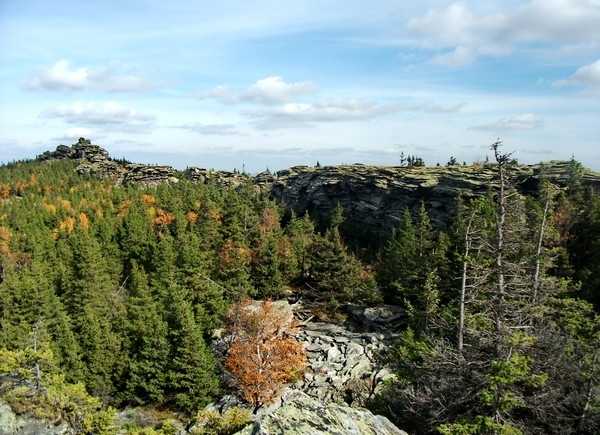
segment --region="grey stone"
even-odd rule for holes
[[[280,171],[273,175],[265,171],[254,177],[236,172],[210,170],[192,167],[185,171],[183,177],[195,183],[212,184],[227,188],[236,188],[250,183],[256,190],[267,194],[298,214],[310,211],[312,216],[324,223],[338,203],[344,208],[346,219],[343,230],[352,234],[352,238],[367,238],[371,242],[384,241],[399,223],[405,208],[416,210],[423,201],[429,210],[431,219],[435,226],[445,228],[454,212],[458,195],[468,198],[484,194],[495,184],[495,171],[492,165],[480,165],[437,167],[374,166],[356,164],[320,167],[296,166]],[[165,182],[172,183],[178,180],[173,168],[166,166],[128,165],[112,160],[105,149],[81,137],[78,142],[70,147],[61,144],[55,151],[48,151],[37,157],[41,160],[76,159],[81,162],[78,172],[111,180],[117,183],[140,183],[152,186]],[[564,161],[553,161],[540,165],[517,165],[513,174],[521,193],[535,192],[542,176],[559,185],[564,185],[569,179],[569,163]],[[600,174],[585,169],[582,178],[584,185],[600,190]],[[381,313],[363,313],[368,317],[372,315],[381,320]]]
[[[455,213],[456,199],[459,194],[466,198],[485,194],[495,183],[495,171],[492,165],[478,165],[439,167],[406,167],[392,166],[388,167],[361,165],[342,165],[319,168],[307,167],[295,167],[279,172],[270,189],[271,195],[300,215],[307,211],[325,223],[338,203],[344,208],[346,219],[343,228],[355,238],[364,237],[373,243],[373,237],[383,241],[398,224],[405,209],[416,210],[423,201],[429,211],[431,220],[436,227],[444,228],[450,221],[450,217]],[[518,187],[522,193],[534,192],[541,176],[541,165],[518,165],[514,172]],[[551,181],[563,186],[568,178],[568,162],[552,161],[544,164],[544,175]],[[583,174],[583,182],[600,190],[600,174],[587,170]]]
[[[236,434],[241,435],[278,435],[282,434],[291,435],[330,435],[334,434],[363,435],[408,435],[403,431],[399,429],[383,416],[377,416],[365,409],[330,403],[325,404],[299,391],[295,391],[285,398],[281,406],[273,412],[265,415],[256,422]]]
[[[71,435],[75,433],[67,424],[53,425],[51,422],[26,415],[17,415],[6,403],[0,402],[0,435]]]

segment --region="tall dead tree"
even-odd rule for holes
[[[502,140],[498,140],[491,145],[496,160],[499,182],[499,188],[497,202],[496,240],[495,259],[497,278],[497,293],[494,298],[495,312],[496,342],[496,350],[499,355],[500,349],[503,323],[504,309],[505,283],[504,249],[505,235],[505,228],[507,211],[506,178],[506,167],[511,158],[510,154],[501,153],[500,148],[502,144]]]
[[[475,207],[472,211],[468,221],[464,236],[464,247],[463,260],[462,275],[460,296],[459,305],[459,318],[458,335],[457,339],[458,343],[458,351],[462,353],[464,345],[465,314],[465,307],[467,286],[469,258],[471,252],[471,248],[473,240],[473,222],[475,218],[476,211]]]
[[[543,243],[545,234],[547,218],[549,209],[551,196],[549,187],[546,187],[546,193],[544,203],[544,208],[542,218],[538,232],[536,252],[535,257],[535,264],[533,280],[533,303],[536,304],[538,299],[538,295],[540,286],[540,277]]]

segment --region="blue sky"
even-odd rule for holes
[[[468,162],[485,158],[488,144],[498,136],[524,162],[576,157],[590,167],[600,170],[600,0],[449,1],[425,0],[420,2],[388,1],[230,1],[210,2],[129,0],[93,2],[70,1],[0,0],[0,162],[33,156],[60,143],[71,144],[82,134],[109,149],[113,155],[138,161],[231,169],[245,167],[249,170],[278,169],[296,164],[375,163],[397,165],[400,153],[421,155],[429,163],[446,162],[451,154]]]

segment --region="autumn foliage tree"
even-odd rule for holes
[[[306,356],[302,345],[295,337],[298,327],[288,312],[277,309],[277,305],[270,301],[253,302],[248,299],[232,307],[229,318],[232,339],[226,362],[226,367],[234,377],[245,400],[258,408],[275,400],[285,384],[295,380],[302,375],[306,362]]]

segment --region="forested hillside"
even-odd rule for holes
[[[266,192],[249,183],[229,188],[210,183],[198,184],[184,179],[151,187],[138,184],[119,185],[75,172],[75,161],[59,160],[19,162],[0,167],[0,394],[12,407],[47,418],[67,420],[80,433],[115,433],[114,409],[142,405],[189,418],[222,395],[222,365],[211,346],[213,331],[223,325],[230,305],[248,298],[263,299],[301,298],[314,304],[331,319],[343,319],[344,303],[373,306],[385,303],[400,306],[404,315],[399,340],[379,357],[397,374],[367,405],[411,433],[475,434],[561,433],[595,433],[599,432],[600,294],[600,196],[581,182],[582,166],[570,161],[568,180],[558,187],[542,177],[536,192],[523,197],[514,185],[514,161],[495,147],[497,161],[488,167],[496,181],[486,194],[472,198],[455,197],[455,213],[442,231],[432,224],[425,202],[416,213],[408,209],[382,250],[354,241],[352,251],[346,246],[353,234],[343,233],[344,209],[338,206],[320,226],[307,215],[298,217],[271,200]]]
[[[347,252],[334,223],[325,235],[316,234],[310,218],[285,215],[276,205],[249,186],[234,190],[182,182],[157,188],[115,187],[111,182],[78,176],[71,161],[15,163],[0,169],[0,248],[2,255],[0,282],[0,319],[1,373],[38,366],[42,376],[61,375],[60,385],[82,382],[90,394],[116,407],[134,404],[162,405],[191,415],[219,394],[218,370],[207,340],[215,327],[220,326],[229,303],[245,298],[280,298],[310,283],[312,288],[326,291],[319,297],[331,304],[352,300],[369,300],[377,297],[373,276],[354,256]]]

